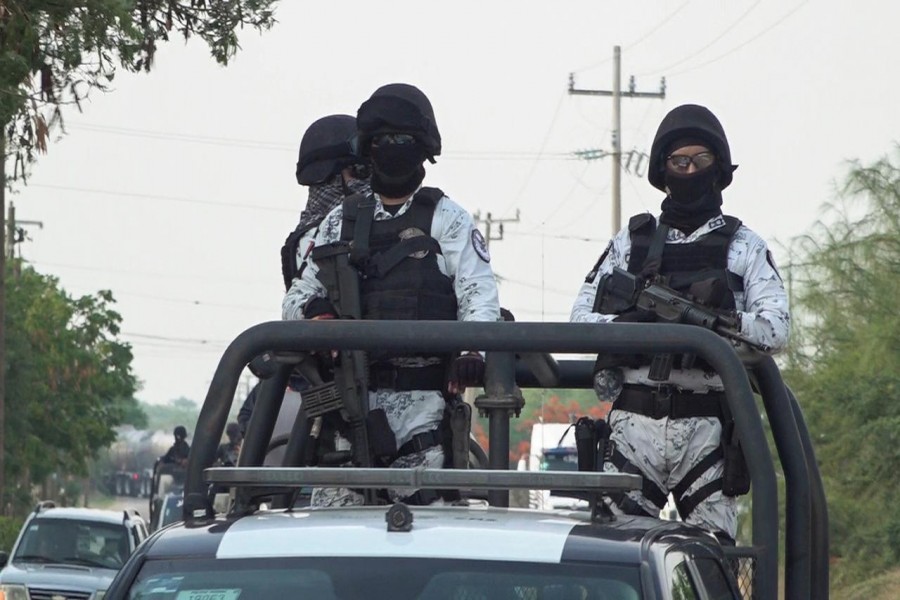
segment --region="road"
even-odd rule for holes
[[[149,499],[145,498],[139,498],[123,496],[117,496],[110,499],[108,498],[95,503],[95,507],[116,510],[137,510],[141,516],[145,521],[149,521]]]

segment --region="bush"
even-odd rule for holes
[[[6,517],[0,516],[0,550],[6,551],[10,551],[23,524],[23,519],[15,517]]]

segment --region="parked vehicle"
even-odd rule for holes
[[[117,572],[148,534],[144,520],[136,513],[84,508],[58,508],[51,502],[41,502],[28,516],[10,553],[0,552],[0,597],[10,600],[100,600]]]

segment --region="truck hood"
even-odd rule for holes
[[[94,591],[107,589],[117,572],[113,569],[62,564],[43,564],[17,561],[6,566],[0,573],[0,582],[7,584],[18,584],[25,585],[31,588],[36,588]]]

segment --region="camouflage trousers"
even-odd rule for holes
[[[312,493],[310,504],[315,507],[335,507],[363,505],[365,500],[362,495],[352,490],[345,488],[315,488]],[[437,468],[442,468],[444,461],[443,448],[439,445],[418,452],[397,458],[389,467],[394,468],[410,468],[414,467]],[[389,489],[388,494],[392,502],[397,502],[415,493],[416,489],[401,488],[403,489]],[[436,503],[441,503],[440,499]]]
[[[680,419],[656,419],[625,411],[615,410],[610,413],[608,420],[612,430],[611,437],[616,449],[648,479],[666,493],[672,490],[697,463],[720,446],[722,428],[719,419],[712,417],[695,417]],[[734,538],[737,530],[737,498],[722,495],[721,489],[702,500],[684,521],[714,531],[721,531]],[[722,477],[725,461],[719,460],[699,476],[686,490],[686,495],[692,494],[708,483]],[[630,491],[627,495],[650,515],[657,515],[661,509],[638,491]],[[606,462],[603,467],[605,472],[619,472],[613,463]]]

